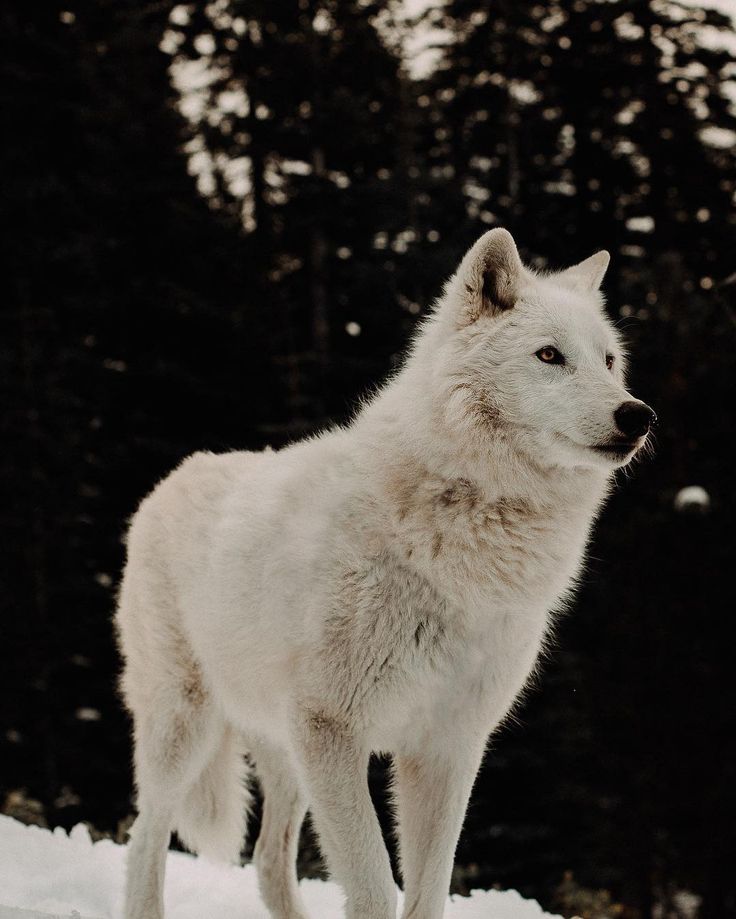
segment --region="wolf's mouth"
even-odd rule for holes
[[[592,445],[591,449],[599,453],[607,454],[619,457],[625,456],[635,451],[639,446],[638,442],[626,441],[612,441],[607,443]]]

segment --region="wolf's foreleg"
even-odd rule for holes
[[[405,895],[402,919],[441,919],[448,894],[455,852],[472,786],[482,758],[485,741],[476,737],[466,743],[458,743],[456,748],[423,749],[419,752],[395,756],[394,764],[394,790],[397,809],[401,863]]]
[[[305,919],[307,914],[299,893],[296,866],[300,830],[307,808],[306,799],[286,751],[273,747],[262,740],[252,740],[249,745],[256,762],[256,769],[263,793],[263,811],[260,834],[255,847],[254,856],[261,895],[274,919]]]
[[[347,727],[329,716],[309,711],[300,719],[297,730],[299,755],[310,802],[312,816],[330,872],[346,892],[346,919],[395,919],[397,894],[388,856],[375,810],[369,793],[367,774],[369,755]]]

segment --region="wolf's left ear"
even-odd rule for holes
[[[485,315],[491,315],[510,309],[516,303],[519,281],[524,269],[515,243],[510,233],[503,228],[496,228],[482,235],[465,255],[458,269],[455,279],[459,286],[459,295],[462,299],[462,325],[468,325]]]
[[[585,292],[599,290],[610,261],[610,256],[607,251],[601,250],[583,261],[563,271],[562,276],[565,282],[577,289]]]

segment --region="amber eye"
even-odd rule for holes
[[[606,366],[609,371],[612,370],[614,363],[614,356],[610,354],[606,356]]]
[[[557,349],[551,346],[547,346],[536,352],[536,355],[541,362],[552,364],[564,364],[564,357]]]

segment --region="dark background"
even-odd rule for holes
[[[596,532],[582,589],[519,722],[497,737],[478,783],[458,855],[457,887],[511,885],[570,916],[678,916],[678,890],[702,897],[701,917],[736,916],[736,768],[734,764],[733,443],[736,235],[733,87],[736,83],[733,19],[674,0],[575,1],[457,0],[428,6],[442,46],[429,75],[411,79],[401,58],[403,25],[392,3],[316,0],[176,4],[137,0],[4,4],[0,13],[3,257],[0,362],[2,378],[2,640],[0,644],[0,790],[8,813],[69,828],[82,819],[109,833],[132,811],[128,728],[114,690],[118,664],[110,626],[126,519],[155,481],[191,451],[275,447],[347,416],[358,397],[394,367],[415,325],[468,244],[489,226],[506,225],[534,264],[559,268],[607,247],[614,258],[605,284],[611,315],[623,329],[633,354],[633,390],[660,413],[656,455],[622,478]],[[706,489],[710,506],[678,511],[675,496],[689,484]]]

